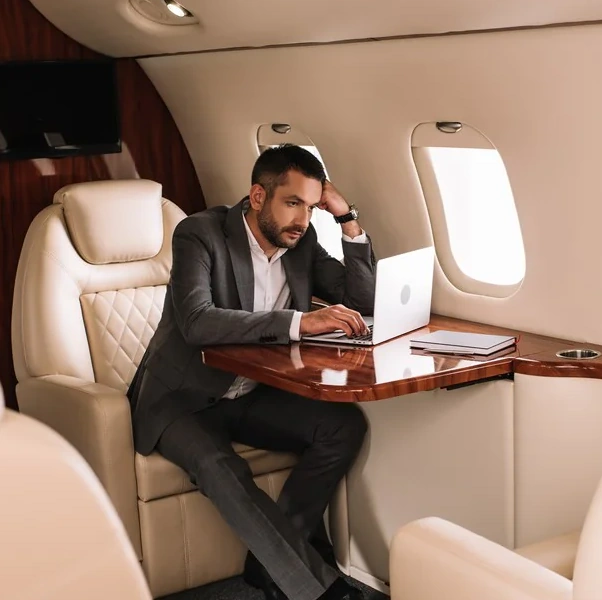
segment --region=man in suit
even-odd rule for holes
[[[233,207],[219,206],[185,218],[174,231],[172,268],[162,318],[130,388],[136,451],[147,455],[154,449],[185,470],[249,548],[244,579],[263,589],[268,600],[354,600],[362,595],[340,577],[324,529],[323,514],[339,480],[347,472],[362,444],[366,428],[364,415],[354,404],[319,402],[288,393],[202,364],[201,348],[218,344],[287,344],[305,334],[330,332],[341,328],[351,336],[367,332],[361,314],[373,314],[375,263],[370,241],[356,220],[358,214],[326,179],[323,167],[313,155],[298,146],[286,145],[264,151],[253,168],[250,195]],[[232,441],[275,451],[293,451],[300,456],[276,503],[255,485],[247,462],[233,451]],[[310,220],[313,209],[329,211],[342,228],[344,264],[329,256],[319,243]],[[312,295],[330,302],[334,305],[310,312]]]

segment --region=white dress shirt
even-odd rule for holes
[[[281,258],[286,252],[287,248],[279,248],[270,260],[259,245],[250,228],[244,215],[242,216],[250,247],[254,277],[254,299],[253,312],[288,309],[291,303],[291,295],[284,268]],[[238,376],[223,397],[233,399],[250,392],[258,385],[256,381],[244,377]],[[302,312],[295,311],[289,330],[290,340],[295,341],[300,341],[300,327]],[[362,231],[361,235],[351,238],[343,234],[343,240],[356,243],[367,243],[366,233]]]

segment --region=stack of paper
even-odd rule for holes
[[[464,355],[487,356],[515,346],[517,342],[516,336],[508,336],[472,333],[442,330],[409,339],[411,348],[430,353]]]

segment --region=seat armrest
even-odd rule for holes
[[[580,536],[580,530],[515,549],[515,552],[569,579],[573,579],[573,573]]]
[[[141,551],[134,458],[134,453],[130,406],[127,397],[122,392],[101,384],[63,375],[50,375],[26,380],[18,384],[16,390],[20,411],[48,425],[74,446],[89,464],[103,485],[125,526],[137,554],[141,559]]]
[[[499,545],[450,522],[434,517],[416,520],[401,528],[395,536],[391,546],[390,565],[391,600],[570,600],[572,596],[572,583],[559,575]]]

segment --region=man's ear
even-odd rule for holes
[[[259,184],[253,184],[250,190],[249,196],[251,208],[258,211],[262,209],[266,199],[266,192],[264,188]]]

